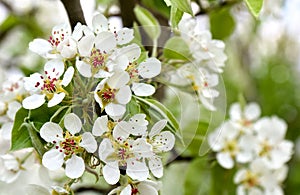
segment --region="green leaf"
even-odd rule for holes
[[[257,18],[259,14],[261,9],[262,9],[263,4],[263,0],[245,0],[248,7],[252,14]]]
[[[149,8],[149,10],[156,10],[154,11],[162,15],[163,17],[168,18],[170,17],[170,7],[169,7],[161,0],[150,0],[152,1],[146,0],[141,0],[142,5],[146,7],[147,8]]]
[[[36,150],[40,156],[41,158],[46,151],[44,147],[44,143],[45,143],[38,134],[35,128],[33,123],[29,124],[27,122],[26,126],[30,136],[32,145]]]
[[[193,15],[193,13],[190,1],[188,0],[170,0],[172,4],[172,6],[174,6],[180,10],[184,12],[189,13],[191,15]]]
[[[29,111],[23,108],[22,108],[18,110],[15,116],[14,124],[13,127],[12,131],[11,150],[13,151],[21,149],[26,148],[32,147],[32,145],[28,130],[27,129],[25,120],[29,117],[28,116]]]
[[[161,31],[159,23],[156,19],[149,11],[142,7],[137,5],[134,9],[134,12],[137,18],[137,19],[143,27],[145,31],[152,40],[157,40],[160,35]]]
[[[170,110],[162,104],[156,100],[154,99],[145,99],[135,96],[134,96],[137,100],[145,104],[150,106],[150,111],[151,109],[158,113],[161,116],[157,116],[158,119],[162,119],[163,118],[168,120],[168,122],[167,127],[181,139],[182,138],[179,124],[177,120]]]
[[[181,19],[183,15],[183,11],[182,11],[176,7],[174,6],[172,6],[171,9],[171,15],[170,17],[171,25],[174,29],[175,28],[177,27],[179,22]]]
[[[190,52],[189,47],[187,44],[181,37],[176,36],[171,38],[166,42],[166,43],[164,47],[163,54],[165,58],[169,59],[188,60],[191,56]]]
[[[132,116],[141,112],[141,107],[133,97],[130,102],[126,105],[126,109],[128,112],[130,116]]]
[[[235,26],[235,22],[230,12],[230,9],[225,8],[218,11],[211,12],[210,16],[210,21],[211,31],[214,39],[224,39],[230,36],[234,30]]]

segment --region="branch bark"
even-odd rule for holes
[[[70,24],[73,30],[77,23],[79,22],[86,25],[86,23],[82,9],[80,2],[80,0],[61,0],[67,12]]]
[[[119,0],[119,2],[121,13],[122,22],[124,27],[133,27],[133,23],[135,20],[135,16],[133,10],[135,6],[136,2],[136,0]]]

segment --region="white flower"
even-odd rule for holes
[[[242,110],[240,105],[239,103],[235,103],[233,104],[232,104],[229,111],[230,119],[234,125],[238,128],[243,132],[248,133],[252,133],[253,135],[253,126],[254,122],[258,119],[261,113],[261,111],[259,105],[256,103],[250,103],[245,106],[244,110]]]
[[[97,148],[97,143],[95,139],[91,133],[86,132],[81,135],[74,135],[80,132],[82,127],[82,123],[80,119],[76,114],[70,113],[65,116],[64,121],[64,126],[67,131],[63,133],[63,129],[57,124],[52,122],[48,122],[43,125],[40,131],[40,134],[43,139],[48,142],[54,144],[53,148],[44,154],[42,160],[42,164],[50,170],[58,170],[65,162],[65,171],[66,175],[70,178],[79,178],[84,173],[85,167],[84,160],[80,156],[85,149],[89,154],[95,152]]]
[[[105,111],[109,116],[116,117],[120,117],[125,113],[126,109],[126,105],[131,99],[132,94],[130,88],[127,84],[129,80],[129,76],[127,72],[123,71],[119,71],[114,73],[111,77],[107,79],[103,79],[97,86],[94,93],[94,97],[96,101],[100,106],[103,109],[105,109]]]
[[[0,155],[0,180],[5,182],[7,183],[11,183],[17,179],[20,173],[20,166],[19,162],[16,157],[10,154],[6,154],[4,155]]]
[[[123,195],[135,195],[139,194],[152,195],[158,195],[158,191],[160,187],[159,184],[159,183],[149,180],[144,180],[146,181],[136,182],[131,182],[133,183],[126,185],[128,186],[121,186],[116,188],[111,191],[108,195],[118,194]]]
[[[109,26],[108,20],[107,19],[104,15],[100,14],[98,14],[94,16],[92,22],[93,27],[92,27],[94,32],[97,34],[104,32],[110,31]],[[133,33],[133,29],[123,28],[121,30],[117,31],[113,31],[114,35],[115,38],[118,45],[123,45],[128,43],[134,38]]]
[[[224,42],[219,40],[213,40],[210,32],[206,30],[197,32],[195,28],[196,24],[196,19],[184,19],[180,21],[178,26],[181,33],[181,37],[185,40],[189,47],[191,53],[194,59],[194,63],[200,64],[209,68],[216,72],[220,73],[224,71],[222,69],[225,64],[227,57],[224,52],[225,46]]]
[[[251,135],[247,135],[239,136],[239,130],[234,126],[233,126],[231,122],[227,121],[222,124],[219,128],[210,134],[208,138],[208,142],[213,151],[217,152],[217,160],[221,166],[227,169],[233,168],[234,164],[234,158],[239,162],[243,163],[248,162],[253,159],[254,145],[255,138]]]
[[[152,173],[155,177],[160,178],[163,176],[163,165],[161,159],[161,158],[158,154],[169,151],[174,147],[175,141],[175,136],[169,131],[162,131],[165,127],[167,123],[167,120],[160,120],[154,124],[149,133],[148,136],[149,141],[148,142],[152,145],[153,149],[153,155],[149,157],[148,158],[148,165]]]
[[[138,65],[134,64],[136,63],[131,63],[126,69],[130,76],[130,80],[132,84],[131,88],[135,95],[140,96],[148,96],[153,95],[155,91],[155,87],[151,85],[146,83],[142,83],[141,81],[145,79],[150,79],[160,74],[161,70],[161,62],[157,59],[153,57],[149,58],[148,58],[143,62]]]
[[[259,159],[252,161],[248,169],[243,168],[236,173],[234,179],[234,183],[238,184],[237,191],[238,195],[254,194],[263,195],[283,195],[283,191],[279,185],[286,176],[287,172],[287,167],[283,167],[277,170],[273,171],[269,169],[264,163],[264,162]]]
[[[37,73],[30,75],[30,77],[24,77],[24,85],[25,89],[33,94],[23,100],[22,104],[25,109],[35,109],[39,107],[44,104],[47,97],[48,103],[48,107],[52,107],[62,102],[63,98],[69,93],[64,90],[63,86],[67,86],[71,81],[74,73],[74,67],[69,67],[65,73],[64,72],[64,63],[59,60],[51,60],[46,63],[44,67],[44,75]],[[63,73],[64,73],[64,76],[62,80],[59,79]]]
[[[107,183],[111,184],[115,184],[119,181],[120,175],[120,168],[126,169],[126,174],[135,180],[142,181],[147,179],[149,175],[149,172],[145,162],[141,157],[145,157],[150,154],[151,149],[151,145],[147,143],[146,139],[140,138],[135,140],[127,139],[125,140],[120,137],[116,138],[118,139],[111,140],[107,138],[103,139],[99,147],[99,156],[102,161],[106,163],[103,169],[103,176]]]
[[[63,57],[66,58],[70,58],[74,57],[77,51],[76,42],[76,40],[71,37],[71,29],[69,25],[67,24],[61,24],[54,27],[53,26],[52,32],[52,36],[50,36],[48,40],[40,39],[41,38],[35,39],[29,43],[29,49],[34,52],[45,58],[57,58],[59,54]]]
[[[202,68],[198,68],[193,64],[185,64],[185,65],[181,67],[178,71],[179,75],[185,79],[187,79],[191,86],[193,91],[195,91],[203,105],[208,109],[212,111],[216,110],[215,105],[214,107],[213,102],[214,98],[218,97],[219,96],[219,92],[215,89],[213,87],[217,86],[219,82],[218,75],[216,74],[210,74],[206,69]]]
[[[285,122],[277,117],[274,116],[269,118],[266,117],[262,118],[255,123],[254,128],[257,134],[256,138],[257,144],[255,149],[258,157],[262,159],[270,168],[276,169],[281,167],[291,158],[293,151],[293,143],[290,141],[284,139],[287,128],[287,126]]]

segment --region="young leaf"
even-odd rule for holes
[[[192,12],[191,4],[189,0],[170,0],[172,4],[172,6],[174,6],[180,10],[184,12],[189,13],[191,15],[193,15],[193,10]]]
[[[171,38],[170,38],[166,43],[164,47],[163,54],[165,58],[170,59],[187,60],[189,59],[191,55],[190,52],[189,47],[187,44],[181,37],[176,36]]]
[[[32,147],[31,139],[30,138],[29,133],[26,126],[26,122],[24,121],[28,116],[29,111],[23,108],[22,108],[18,110],[15,116],[14,125],[13,124],[12,134],[11,147],[11,151],[15,151],[20,149]]]
[[[145,30],[145,31],[152,40],[157,40],[160,35],[161,31],[160,26],[158,22],[154,16],[147,10],[144,8],[140,6],[136,6],[134,9],[134,12],[138,20]]]
[[[179,22],[181,19],[183,15],[183,11],[182,11],[176,7],[174,6],[172,6],[171,9],[171,15],[170,17],[171,25],[174,29],[175,28],[177,27]]]
[[[224,9],[220,9],[222,10],[212,12],[209,16],[210,17],[210,21],[211,31],[214,39],[224,39],[231,35],[232,31],[233,32],[235,25],[234,19],[233,18],[231,14],[229,9],[225,8]]]
[[[259,14],[261,9],[262,9],[263,4],[263,0],[245,0],[248,7],[252,14],[257,18]]]

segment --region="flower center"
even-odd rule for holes
[[[126,141],[122,143],[117,142],[116,141],[114,145],[115,151],[115,155],[116,153],[117,158],[119,161],[119,166],[122,167],[126,167],[127,165],[127,164],[126,160],[134,157],[134,155],[131,150],[133,146]],[[119,138],[116,140],[121,141],[122,141],[122,138]]]
[[[272,147],[267,140],[261,143],[261,149],[259,153],[259,156],[265,156],[269,155],[269,154],[272,149]]]
[[[238,148],[236,140],[229,140],[231,141],[227,141],[225,144],[224,151],[226,151],[230,153],[232,155],[230,156],[235,156],[235,155],[238,150]]]
[[[138,189],[136,187],[132,186],[131,195],[135,195],[139,193]]]
[[[115,95],[117,91],[116,89],[111,89],[106,83],[103,89],[98,91],[97,94],[102,101],[104,107],[111,102],[113,102],[115,99]]]
[[[56,149],[58,149],[60,153],[61,152],[65,154],[65,158],[67,159],[72,158],[70,157],[74,154],[77,154],[83,152],[84,149],[81,147],[79,145],[81,141],[81,136],[75,136],[71,134],[68,131],[65,133],[64,140],[59,143],[60,144],[56,146]]]
[[[259,184],[258,179],[256,175],[249,171],[247,171],[246,177],[243,182],[245,184],[247,188],[251,188],[258,185]]]
[[[134,63],[129,63],[129,64],[126,70],[129,74],[130,78],[131,81],[134,82],[139,82],[140,78],[139,80],[139,73],[136,67],[136,63],[132,64]]]

